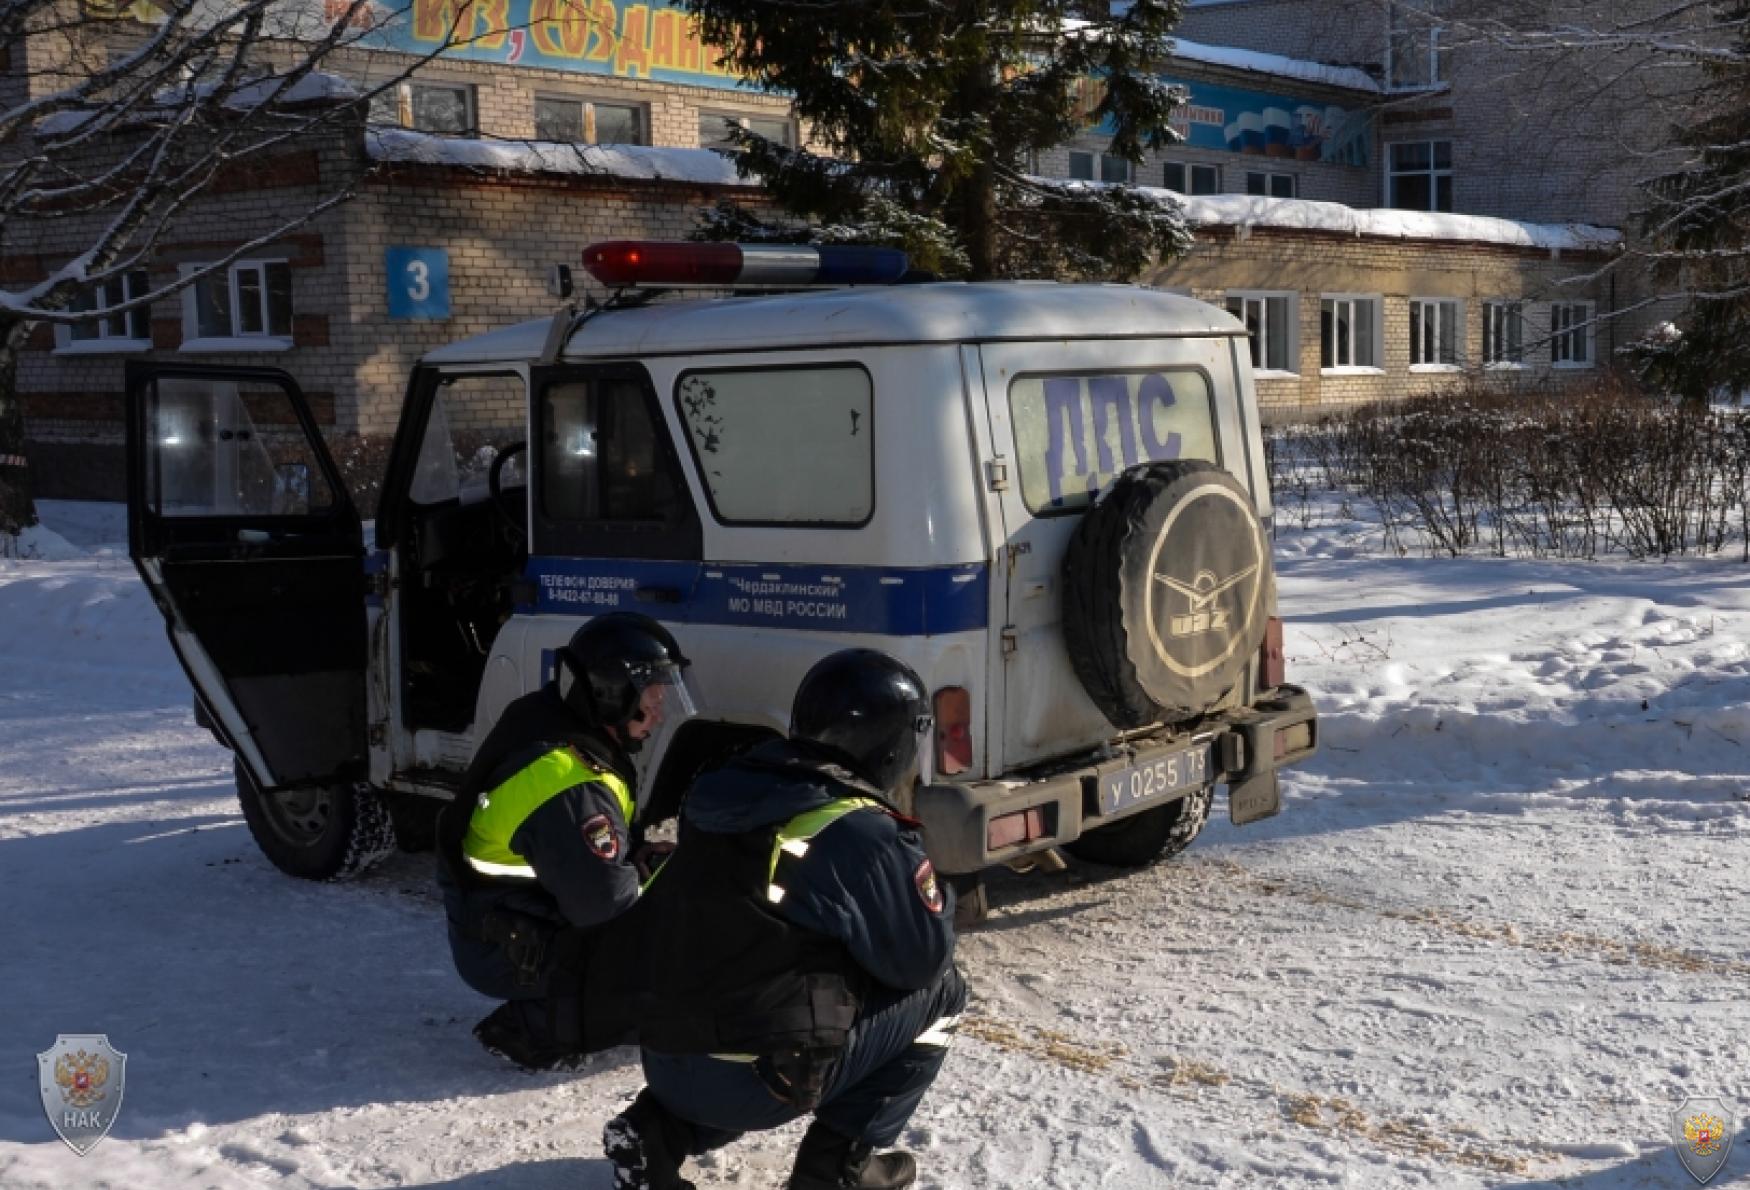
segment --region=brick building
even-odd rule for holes
[[[213,190],[159,247],[141,286],[223,253],[271,227],[277,214],[356,181],[359,196],[289,238],[145,313],[75,330],[40,328],[20,366],[31,451],[43,495],[119,494],[121,374],[128,358],[281,366],[300,380],[332,435],[377,440],[392,432],[410,364],[436,344],[552,310],[545,272],[596,238],[685,236],[704,208],[726,194],[755,198],[721,154],[728,119],[793,144],[806,139],[782,100],[738,87],[668,6],[593,0],[588,27],[538,19],[438,58],[379,97],[369,130],[357,121]],[[1518,103],[1533,87],[1501,90],[1503,73],[1476,54],[1445,53],[1426,21],[1407,30],[1380,0],[1205,0],[1188,8],[1177,53],[1161,72],[1190,92],[1180,128],[1186,142],[1137,166],[1109,157],[1097,127],[1032,164],[1041,175],[1152,186],[1182,194],[1199,238],[1193,253],[1143,279],[1227,306],[1253,327],[1261,397],[1275,417],[1452,383],[1483,370],[1513,377],[1595,367],[1630,329],[1598,318],[1628,300],[1611,279],[1589,279],[1616,251],[1612,236],[1567,223],[1623,224],[1627,175],[1605,182],[1579,148],[1545,154],[1555,173],[1534,182],[1512,167],[1514,118],[1482,119],[1478,105]],[[448,28],[443,0],[419,0],[412,25],[375,48],[350,50],[328,66],[360,88],[378,85],[426,49],[420,30]],[[24,280],[79,250],[76,224],[0,247],[11,277]]]

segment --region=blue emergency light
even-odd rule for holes
[[[602,284],[615,288],[632,287],[786,288],[894,284],[903,278],[909,267],[907,254],[897,248],[647,241],[611,241],[588,246],[581,255],[585,269]]]

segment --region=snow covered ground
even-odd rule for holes
[[[1634,565],[1380,558],[1348,527],[1283,535],[1279,573],[1292,677],[1314,689],[1324,713],[1324,753],[1289,781],[1284,815],[1237,831],[1219,819],[1178,862],[1124,877],[1090,869],[995,881],[993,921],[961,944],[976,999],[971,1020],[909,1136],[930,1187],[1677,1187],[1690,1185],[1667,1140],[1668,1114],[1686,1094],[1722,1094],[1738,1114],[1737,1148],[1714,1186],[1750,1183],[1750,672],[1750,568],[1729,561]],[[607,1054],[584,1076],[519,1076],[478,1050],[467,1029],[487,1007],[451,974],[425,856],[402,856],[359,884],[316,886],[284,879],[253,848],[233,802],[227,754],[197,728],[155,612],[126,561],[117,509],[49,504],[42,560],[0,562],[0,1187],[414,1187],[606,1190],[599,1126],[639,1085],[629,1053]],[[52,1136],[37,1100],[34,1055],[62,1032],[103,1032],[129,1056],[126,1101],[112,1136],[81,1160]],[[701,1185],[778,1186],[798,1132],[746,1140],[703,1164]]]

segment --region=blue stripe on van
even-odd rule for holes
[[[531,557],[524,574],[535,586],[535,602],[518,604],[519,613],[591,616],[615,610],[633,610],[663,621],[901,636],[924,636],[980,629],[988,625],[989,573],[985,563],[923,568],[903,568],[747,563],[734,564],[549,557]]]

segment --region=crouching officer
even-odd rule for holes
[[[683,1160],[727,1143],[744,1131],[774,1128],[812,1111],[789,1183],[791,1190],[881,1189],[911,1186],[917,1169],[909,1153],[875,1153],[894,1143],[939,1070],[967,993],[954,963],[953,898],[923,852],[916,823],[899,815],[890,798],[913,778],[920,750],[932,747],[928,698],[916,674],[878,651],[853,650],[828,656],[808,673],[797,692],[789,739],[761,746],[698,780],[684,804],[677,849],[648,888],[639,910],[644,930],[663,945],[650,948],[639,1026],[647,1088],[603,1130],[618,1190],[681,1190]]]
[[[490,1050],[533,1070],[565,1065],[583,1054],[630,1041],[630,1013],[588,1013],[582,998],[593,935],[635,903],[653,851],[636,847],[634,770],[630,757],[666,718],[688,716],[693,710],[683,671],[689,663],[664,627],[643,616],[615,612],[589,621],[556,656],[556,679],[511,703],[476,752],[458,795],[438,820],[439,881],[444,895],[452,953],[458,972],[475,991],[507,1002],[474,1027],[475,1036]]]

